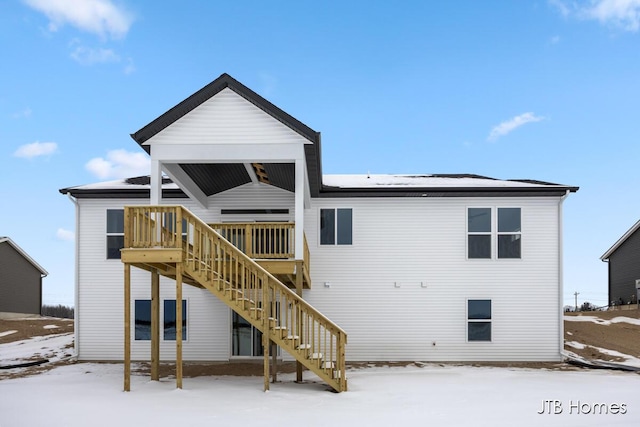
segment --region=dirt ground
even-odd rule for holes
[[[600,353],[595,347],[605,348],[634,356],[640,357],[640,326],[622,322],[608,325],[599,325],[593,322],[585,322],[565,321],[565,341],[576,341],[589,346],[581,350],[567,345],[566,349],[588,359],[598,359],[619,362],[623,359]],[[37,318],[35,319],[0,320],[0,333],[7,331],[18,331],[9,335],[0,337],[0,344],[30,338],[28,337],[73,332],[73,321],[64,319]],[[219,375],[246,376],[260,376],[264,373],[262,359],[254,361],[236,361],[225,363],[183,363],[183,377]],[[463,363],[447,362],[438,365],[450,365],[487,366],[563,370],[572,370],[580,368],[564,363],[546,362],[467,362]],[[620,316],[635,318],[640,318],[640,312],[636,310],[606,312],[565,313],[572,316],[594,316],[608,320]],[[349,369],[362,369],[375,366],[427,366],[421,362],[359,362],[349,364]],[[53,364],[48,366],[41,366],[26,369],[22,372],[5,377],[27,376],[40,373],[57,365]],[[160,367],[160,377],[174,377],[175,365],[171,363],[162,363]],[[149,375],[150,371],[149,362],[136,362],[133,367],[134,374]],[[295,373],[295,362],[279,362],[277,368],[278,373]],[[47,325],[57,325],[57,328],[42,328]],[[68,360],[59,364],[74,363]]]
[[[593,347],[609,349],[640,358],[640,326],[623,322],[606,325],[600,325],[593,322],[571,321],[565,321],[565,342],[574,341],[588,345],[585,349],[578,349],[569,346],[565,346],[567,350],[589,359],[597,359],[618,362],[622,362],[624,359],[602,353]],[[601,312],[565,313],[571,316],[595,316],[601,319],[610,320],[616,317],[627,317],[640,319],[640,311],[636,310],[620,310]]]
[[[62,319],[42,317],[37,318],[19,319],[0,319],[0,332],[17,331],[17,332],[4,336],[0,336],[0,344],[16,341],[24,340],[34,336],[41,336],[73,332],[74,328],[74,323],[72,319]],[[54,325],[58,328],[43,328],[50,325]]]

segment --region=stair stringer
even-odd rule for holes
[[[269,339],[289,353],[295,359],[337,391],[346,391],[347,384],[344,366],[344,348],[347,338],[346,333],[336,325],[331,322],[303,299],[214,230],[202,222],[199,227],[200,250],[203,246],[209,249],[196,251],[191,247],[185,248],[183,262],[185,273],[248,321],[264,334],[269,326]],[[262,305],[274,307],[270,311],[277,316],[266,316]],[[329,360],[324,359],[329,353]],[[266,293],[264,287],[265,283],[267,287]]]

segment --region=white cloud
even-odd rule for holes
[[[640,0],[601,0],[592,2],[591,7],[583,9],[584,17],[597,20],[603,24],[612,24],[628,31],[636,32],[640,27]]]
[[[32,112],[32,110],[31,109],[27,107],[27,108],[13,114],[12,113],[12,118],[17,119],[25,118],[29,118],[31,116]]]
[[[551,37],[550,42],[552,44],[558,44],[560,41],[560,36],[556,36],[558,35]]]
[[[570,15],[571,13],[571,8],[562,0],[549,0],[549,4],[553,6],[559,11],[562,16],[566,17]]]
[[[133,16],[126,10],[113,4],[110,0],[22,0],[26,5],[46,15],[49,20],[48,30],[55,32],[61,27],[67,24],[87,32],[96,34],[102,37],[123,38],[127,33],[133,21]]]
[[[91,159],[86,163],[85,168],[100,179],[123,178],[144,175],[150,174],[150,158],[144,153],[139,152],[135,153],[129,152],[123,149],[108,151],[106,159],[101,157]]]
[[[487,139],[490,141],[494,141],[501,137],[506,135],[516,129],[528,123],[537,122],[544,120],[544,117],[538,116],[530,112],[522,114],[505,121],[494,127],[492,129]]]
[[[630,32],[637,32],[640,28],[640,0],[591,0],[578,2],[574,1],[570,3],[562,0],[549,0],[549,3],[556,7],[561,14],[566,17],[570,16],[574,16],[580,19],[593,20],[599,21],[601,24],[614,26]]]
[[[124,74],[128,75],[131,74],[136,71],[136,68],[132,58],[127,58],[127,61],[124,70]]]
[[[113,50],[101,48],[95,49],[84,46],[76,46],[74,50],[71,52],[70,56],[79,63],[83,65],[91,65],[101,63],[105,63],[120,62],[120,58]]]
[[[26,144],[21,146],[14,152],[14,156],[24,158],[32,158],[34,157],[50,155],[57,151],[57,144],[54,142],[33,142],[35,143]]]
[[[76,234],[72,231],[61,228],[58,228],[56,233],[56,237],[60,240],[67,241],[74,241],[75,235]]]

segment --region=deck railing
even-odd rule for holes
[[[259,223],[219,223],[209,224],[212,228],[232,243],[250,257],[256,259],[295,259],[295,223],[271,222],[261,222]]]
[[[285,253],[293,255],[293,223],[266,223],[266,227],[250,229],[233,226],[238,224],[224,224],[219,233],[181,206],[139,206],[125,208],[125,248],[164,248],[181,249],[183,254],[182,261],[186,273],[204,287],[208,289],[239,314],[260,330],[265,336],[287,351],[338,391],[346,391],[345,358],[346,333],[254,261],[250,255]],[[264,236],[267,243],[250,244],[251,254],[244,253],[224,236],[258,236],[258,240]],[[304,257],[308,260],[308,248],[305,241]],[[272,227],[276,224],[283,227]]]

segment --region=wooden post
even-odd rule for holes
[[[131,300],[130,302],[131,286],[130,275],[131,269],[130,264],[124,264],[124,391],[130,391],[131,361]]]
[[[346,360],[345,347],[347,343],[346,335],[342,332],[338,332],[338,350],[337,348],[338,355],[338,365],[340,377],[339,381],[341,389],[340,391],[347,391],[346,366]]]
[[[244,236],[244,253],[248,256],[252,258],[254,258],[252,245],[252,232],[250,223],[245,225]]]
[[[265,274],[262,279],[262,285],[263,297],[262,301],[263,307],[263,315],[264,329],[262,337],[263,337],[264,369],[264,390],[265,392],[269,390],[269,360],[270,338],[270,316],[271,318],[270,308],[269,293],[267,277]]]
[[[304,261],[296,261],[296,293],[301,299],[303,294],[303,267]],[[296,311],[297,321],[297,333],[293,335],[298,335],[301,340],[303,336],[302,332],[303,326],[301,313],[300,309]],[[303,364],[296,360],[296,382],[303,382]],[[298,341],[301,343],[302,341]]]
[[[272,363],[272,374],[271,372],[272,379],[272,383],[276,383],[277,381],[277,346],[275,342],[271,341]]]
[[[159,353],[160,333],[159,335],[160,327],[159,309],[160,304],[159,289],[159,276],[158,271],[154,269],[151,274],[151,380],[158,381],[159,379]]]
[[[182,390],[182,377],[183,373],[182,366],[182,265],[179,261],[176,265],[176,339],[176,387]]]

